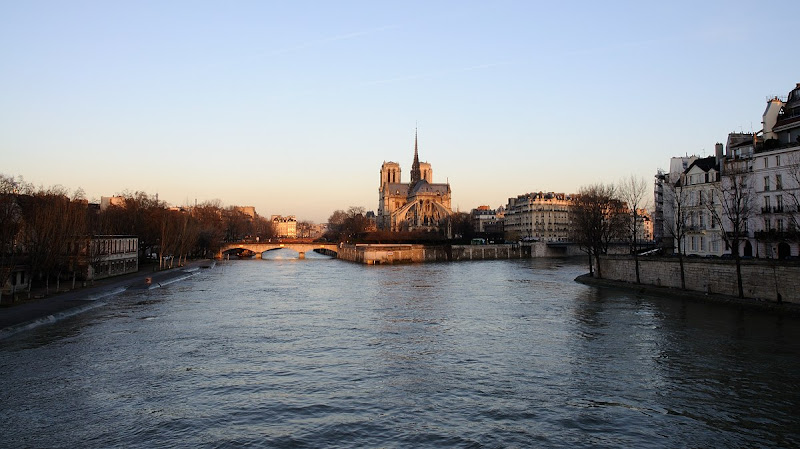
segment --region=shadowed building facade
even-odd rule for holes
[[[418,140],[415,132],[414,158],[411,173],[411,180],[408,184],[401,182],[401,169],[399,163],[393,162],[384,162],[381,167],[380,174],[379,202],[376,220],[378,229],[394,231],[410,231],[417,230],[438,231],[445,230],[451,213],[451,191],[449,183],[433,183],[433,177],[431,165],[426,162],[419,162],[418,149]]]

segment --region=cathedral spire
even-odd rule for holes
[[[420,166],[419,162],[418,151],[418,132],[415,127],[415,137],[414,158],[411,173],[411,184],[418,182],[421,178]]]

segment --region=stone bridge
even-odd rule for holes
[[[317,243],[311,242],[307,243],[275,242],[262,243],[256,242],[242,242],[238,243],[230,243],[223,245],[216,257],[220,259],[226,254],[237,254],[244,250],[248,250],[255,253],[255,258],[262,258],[262,254],[268,251],[280,249],[290,249],[298,252],[300,259],[304,259],[306,252],[317,250],[322,250],[321,253],[334,256],[338,253],[338,244],[334,243]]]

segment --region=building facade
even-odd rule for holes
[[[721,256],[725,250],[725,245],[719,220],[715,218],[724,216],[720,202],[713,200],[719,197],[720,184],[719,169],[719,159],[715,156],[697,159],[681,174],[676,186],[676,195],[679,199],[673,198],[673,201],[682,201],[681,207],[674,206],[682,212],[682,217],[676,217],[682,220],[683,236],[673,232],[674,245],[679,246],[682,254],[704,256]]]
[[[136,236],[120,235],[100,235],[75,242],[84,246],[75,262],[81,267],[81,272],[85,274],[85,280],[98,279],[137,272],[139,260],[139,241]]]
[[[419,161],[418,150],[418,140],[415,133],[414,154],[410,183],[403,183],[401,179],[401,169],[398,162],[383,162],[380,172],[379,202],[375,220],[378,230],[399,231],[413,231],[417,230],[434,231],[445,231],[451,215],[451,189],[449,183],[434,183],[431,164]]]
[[[762,116],[762,129],[756,133],[729,133],[725,146],[717,143],[714,157],[697,159],[682,170],[672,166],[669,174],[661,172],[656,175],[655,191],[656,209],[655,219],[666,242],[679,217],[675,213],[678,200],[688,204],[686,220],[686,236],[683,242],[671,241],[674,245],[679,244],[686,255],[716,256],[734,253],[729,243],[737,239],[740,246],[734,250],[744,257],[779,259],[800,256],[800,135],[800,82],[785,98],[771,97]],[[667,182],[675,182],[678,188],[670,195]],[[688,193],[687,198],[678,195],[681,191]]]
[[[297,238],[297,221],[294,215],[285,216],[275,215],[271,215],[271,222],[275,233],[278,238]]]
[[[477,207],[471,211],[470,216],[472,223],[472,230],[477,233],[498,234],[503,235],[503,218],[502,207],[499,215],[498,210],[492,209],[486,205]]]
[[[524,240],[532,240],[552,242],[568,242],[571,224],[569,214],[573,196],[563,193],[539,192],[520,195],[515,198],[510,198],[505,208],[504,229],[505,238],[509,241]]]

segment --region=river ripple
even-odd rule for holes
[[[577,261],[519,260],[366,267],[329,259],[231,261],[167,288],[119,295],[102,308],[0,341],[0,397],[2,401],[0,447],[529,447],[800,447],[797,412],[800,401],[800,326],[798,321],[717,304],[702,304],[580,285],[572,280],[586,269]]]

